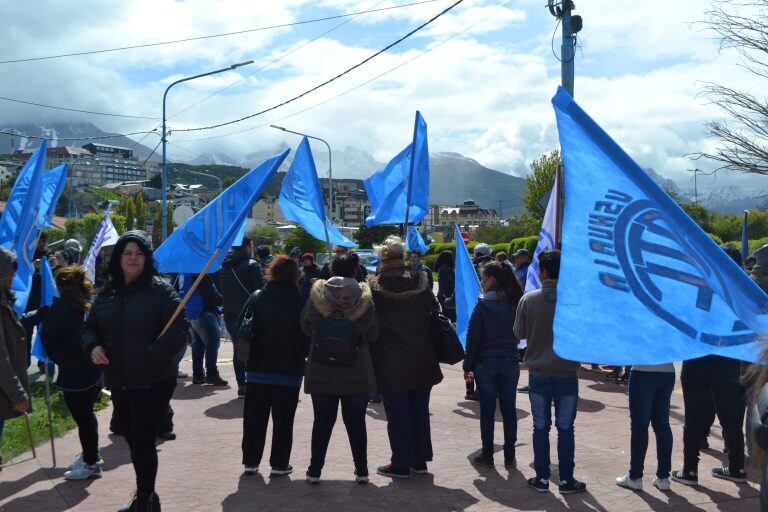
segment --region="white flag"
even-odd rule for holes
[[[544,251],[555,249],[555,237],[557,226],[557,200],[559,192],[559,182],[558,184],[557,173],[555,181],[546,209],[536,248],[531,262],[528,268],[525,288],[525,292],[531,291],[541,288],[541,283],[539,277],[538,255]]]
[[[115,245],[119,238],[119,236],[109,216],[109,209],[108,209],[101,222],[84,262],[84,267],[89,280],[94,281],[96,260],[97,256],[102,248],[111,245]]]

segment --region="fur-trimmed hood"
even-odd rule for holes
[[[404,265],[383,270],[376,275],[368,278],[371,290],[385,298],[400,300],[405,300],[423,293],[428,288],[428,279],[425,271],[417,271],[409,268]]]
[[[344,309],[339,307],[331,300],[326,292],[326,280],[317,279],[312,286],[310,294],[310,301],[319,314],[326,318],[330,317],[334,311],[340,311],[350,321],[356,321],[363,317],[372,306],[372,296],[371,287],[365,282],[359,284],[362,290],[361,298],[353,307]]]

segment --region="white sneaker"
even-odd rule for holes
[[[83,480],[101,478],[102,474],[102,470],[98,464],[91,465],[84,464],[64,473],[64,478],[67,480]]]
[[[245,465],[243,474],[247,476],[251,476],[255,475],[258,471],[258,467],[250,466],[246,466]]]
[[[616,484],[622,487],[634,490],[638,490],[638,491],[643,489],[643,484],[641,479],[632,480],[628,474],[623,476],[615,479]]]
[[[82,453],[77,456],[79,457],[68,467],[68,470],[73,470],[85,464],[84,462]],[[102,457],[100,451],[97,456],[98,456],[98,461],[97,459],[96,464],[100,466],[104,464],[104,461]]]
[[[667,478],[662,478],[654,477],[653,481],[653,485],[657,488],[662,491],[666,491],[670,490],[670,480]]]

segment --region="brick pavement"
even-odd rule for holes
[[[433,390],[431,411],[435,461],[430,466],[431,474],[396,482],[373,473],[369,487],[353,484],[353,465],[341,418],[337,421],[320,487],[309,486],[303,479],[309,457],[312,410],[307,395],[302,395],[297,414],[292,461],[294,475],[270,480],[266,463],[262,464],[259,476],[241,477],[240,453],[242,401],[236,398],[234,389],[192,385],[188,379],[181,381],[173,402],[178,440],[161,444],[158,489],[165,511],[329,511],[352,510],[363,512],[376,510],[415,511],[445,511],[562,510],[631,511],[656,510],[757,511],[757,484],[740,485],[711,478],[708,470],[726,459],[713,449],[702,455],[700,488],[694,489],[673,482],[671,492],[664,494],[650,485],[656,460],[652,433],[647,462],[644,493],[617,488],[613,479],[627,471],[629,455],[629,420],[625,387],[605,381],[595,374],[583,371],[580,386],[581,399],[576,424],[576,476],[588,483],[588,493],[563,497],[556,492],[538,494],[525,487],[525,479],[533,475],[530,408],[527,395],[518,394],[518,469],[509,471],[501,467],[495,470],[477,469],[468,463],[479,447],[478,404],[463,400],[463,381],[459,368],[444,367],[445,381]],[[35,461],[26,453],[0,472],[0,512],[110,511],[126,505],[135,484],[124,439],[106,434],[111,407],[99,413],[105,467],[103,479],[84,482],[67,482],[62,479],[63,468],[51,469],[50,448],[42,446]],[[371,405],[368,412],[369,454],[370,469],[387,462],[389,453],[383,405]],[[672,417],[675,440],[673,468],[681,467],[683,399],[678,390],[673,396]],[[56,442],[60,465],[67,465],[80,451],[74,431]],[[710,439],[713,448],[723,447],[718,426]],[[231,364],[221,365],[223,376],[234,382]],[[501,421],[497,417],[497,444],[502,440]],[[222,357],[231,352],[231,344],[222,345]],[[553,438],[552,458],[556,464],[556,451]]]

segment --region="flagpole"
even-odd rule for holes
[[[406,207],[404,227],[403,229],[404,233],[403,238],[407,238],[407,233],[410,209],[412,187],[412,183],[416,154],[416,140],[417,136],[419,112],[417,110],[415,117],[413,134],[411,158],[408,178],[406,200]]]
[[[175,321],[198,286],[210,267],[216,259],[220,252],[220,248],[217,248],[189,289],[187,293],[183,298],[181,302],[174,312],[172,316],[163,329],[158,338],[166,334],[166,333]]]
[[[748,241],[748,220],[749,210],[744,210],[742,214],[742,244],[741,250],[742,256],[742,260],[745,260],[749,254]]]
[[[52,414],[50,398],[50,386],[49,363],[47,356],[44,359],[45,385],[45,400],[46,404],[50,439],[52,453],[53,467],[55,468],[57,464],[52,418]]]
[[[28,435],[29,444],[32,452],[33,458],[37,458],[36,450],[35,447],[31,428],[29,420],[29,415],[25,412],[23,416],[24,418],[26,428]],[[31,404],[31,398],[30,401]]]

